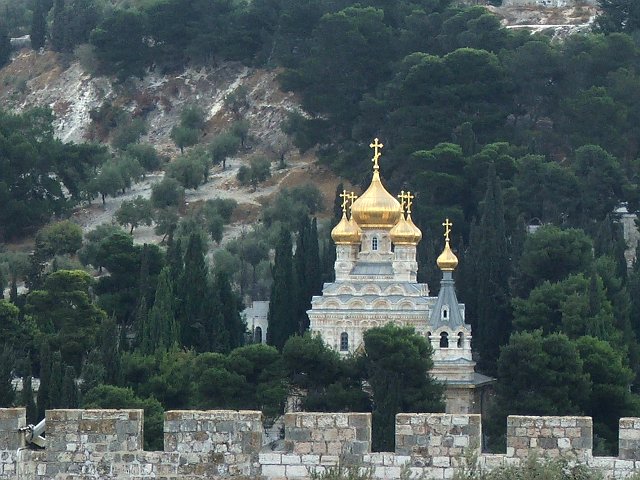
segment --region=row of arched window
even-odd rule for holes
[[[447,332],[441,332],[440,337],[439,344],[440,348],[449,348],[450,343],[449,336]],[[462,331],[457,334],[457,340],[456,344],[457,348],[463,348],[464,335]],[[428,332],[428,337],[431,338],[431,332]]]
[[[347,332],[342,332],[340,336],[340,351],[349,351],[349,337]],[[440,335],[440,340],[439,344],[440,348],[449,348],[449,336],[447,332],[442,332]],[[459,332],[457,335],[457,340],[456,344],[457,348],[463,348],[464,336],[463,332]],[[428,337],[431,338],[431,332],[428,332]]]

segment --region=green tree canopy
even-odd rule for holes
[[[435,382],[428,373],[433,366],[431,344],[422,336],[416,335],[414,329],[389,324],[383,327],[369,329],[364,334],[365,355],[364,360],[368,381],[372,387],[374,405],[372,417],[373,427],[372,436],[373,448],[379,451],[392,451],[395,428],[395,414],[402,412],[435,412],[444,410],[442,386]]]

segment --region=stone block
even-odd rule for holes
[[[309,471],[307,466],[299,465],[286,465],[286,475],[288,479],[297,478],[305,478],[309,476]]]

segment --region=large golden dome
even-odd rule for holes
[[[420,241],[422,237],[422,233],[418,227],[413,222],[410,214],[408,214],[406,220],[402,214],[401,218],[395,226],[390,230],[390,236],[393,243],[397,245],[417,245]]]
[[[403,213],[403,209],[399,202],[391,195],[387,191],[382,184],[380,179],[378,162],[381,155],[380,151],[384,146],[376,137],[370,146],[374,151],[374,156],[372,159],[374,171],[371,184],[365,192],[351,205],[351,219],[356,221],[359,226],[364,229],[391,229],[400,219]]]
[[[342,220],[333,228],[331,234],[332,238],[336,244],[340,245],[349,244],[356,244],[361,242],[361,230],[357,224],[353,219],[347,219],[346,212],[343,212]]]

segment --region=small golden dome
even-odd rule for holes
[[[402,215],[402,209],[400,203],[391,195],[387,191],[381,183],[378,170],[374,170],[372,181],[369,187],[354,203],[352,207],[352,217],[362,229],[371,228],[391,229],[400,219]]]
[[[451,249],[448,240],[446,240],[445,247],[443,251],[437,259],[437,264],[439,268],[443,271],[454,271],[458,264],[458,259]]]
[[[390,236],[393,243],[397,245],[417,245],[422,237],[422,233],[418,227],[413,222],[410,214],[408,214],[406,220],[403,215],[396,225],[390,230]]]
[[[347,244],[355,244],[361,242],[361,230],[357,224],[353,219],[347,219],[346,213],[344,211],[342,218],[338,224],[333,229],[331,233],[332,238],[336,244],[340,245]]]

